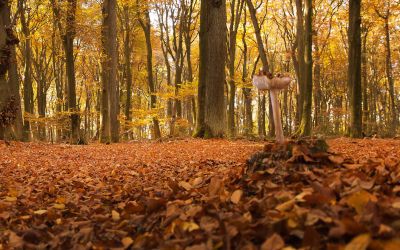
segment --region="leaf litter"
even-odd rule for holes
[[[313,139],[290,142],[282,146],[245,141],[203,140],[181,140],[159,143],[155,142],[81,146],[13,143],[10,147],[0,142],[0,249],[185,249],[189,250],[228,249],[400,249],[400,140],[354,140],[341,138],[328,141],[329,147],[323,140]]]

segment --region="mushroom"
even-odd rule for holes
[[[260,73],[254,76],[253,80],[253,84],[258,90],[263,91],[270,90],[270,95],[272,106],[274,122],[275,127],[276,139],[277,143],[284,143],[285,139],[284,137],[282,124],[281,119],[281,114],[278,97],[280,90],[287,88],[292,80],[290,77],[286,76],[281,77],[280,75],[272,78],[270,73],[269,77],[265,74]]]

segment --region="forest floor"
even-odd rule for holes
[[[293,249],[303,247],[333,249],[400,249],[400,140],[365,139],[359,140],[340,138],[327,141],[331,150],[323,155],[306,152],[293,148],[290,159],[280,158],[273,154],[252,166],[246,162],[255,153],[263,150],[264,144],[260,142],[215,140],[208,141],[191,139],[166,142],[138,142],[110,145],[93,144],[88,146],[55,145],[38,143],[12,143],[8,145],[0,141],[0,249],[185,249],[189,250],[224,249]]]

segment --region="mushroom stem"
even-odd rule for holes
[[[282,126],[281,119],[281,114],[279,102],[278,98],[279,90],[277,89],[271,89],[270,91],[270,95],[272,106],[273,114],[275,129],[276,139],[277,143],[284,143],[285,140]]]

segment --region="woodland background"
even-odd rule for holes
[[[200,0],[131,1],[125,0],[16,0],[12,1],[1,0],[3,22],[20,42],[10,48],[9,71],[2,76],[0,98],[3,107],[1,136],[10,139],[24,140],[61,141],[71,138],[74,143],[98,140],[105,142],[136,139],[198,135],[202,136],[261,137],[273,136],[274,131],[268,95],[258,93],[251,85],[252,76],[262,66],[273,73],[288,72],[295,80],[288,90],[282,92],[280,97],[285,134],[298,134],[351,135],[355,137],[376,135],[393,138],[398,131],[400,105],[399,92],[399,43],[393,42],[399,39],[400,2],[388,0],[363,0],[361,6],[361,42],[357,45],[361,51],[361,70],[349,67],[349,43],[352,32],[351,23],[357,15],[347,0],[233,0],[215,1],[225,11],[226,25],[218,39],[225,42],[226,51],[221,52],[225,64],[223,86],[224,98],[215,97],[214,106],[224,109],[220,121],[224,132],[211,134],[197,133],[196,128],[203,103],[198,99],[199,83],[200,50],[199,43],[201,18],[205,20],[212,18],[200,12]],[[348,79],[357,74],[361,77],[359,90],[351,87]],[[361,127],[353,134],[352,110],[356,113]],[[7,112],[13,114],[12,124],[7,124]],[[358,106],[351,100],[352,96],[360,101]],[[308,126],[301,126],[304,116]]]

